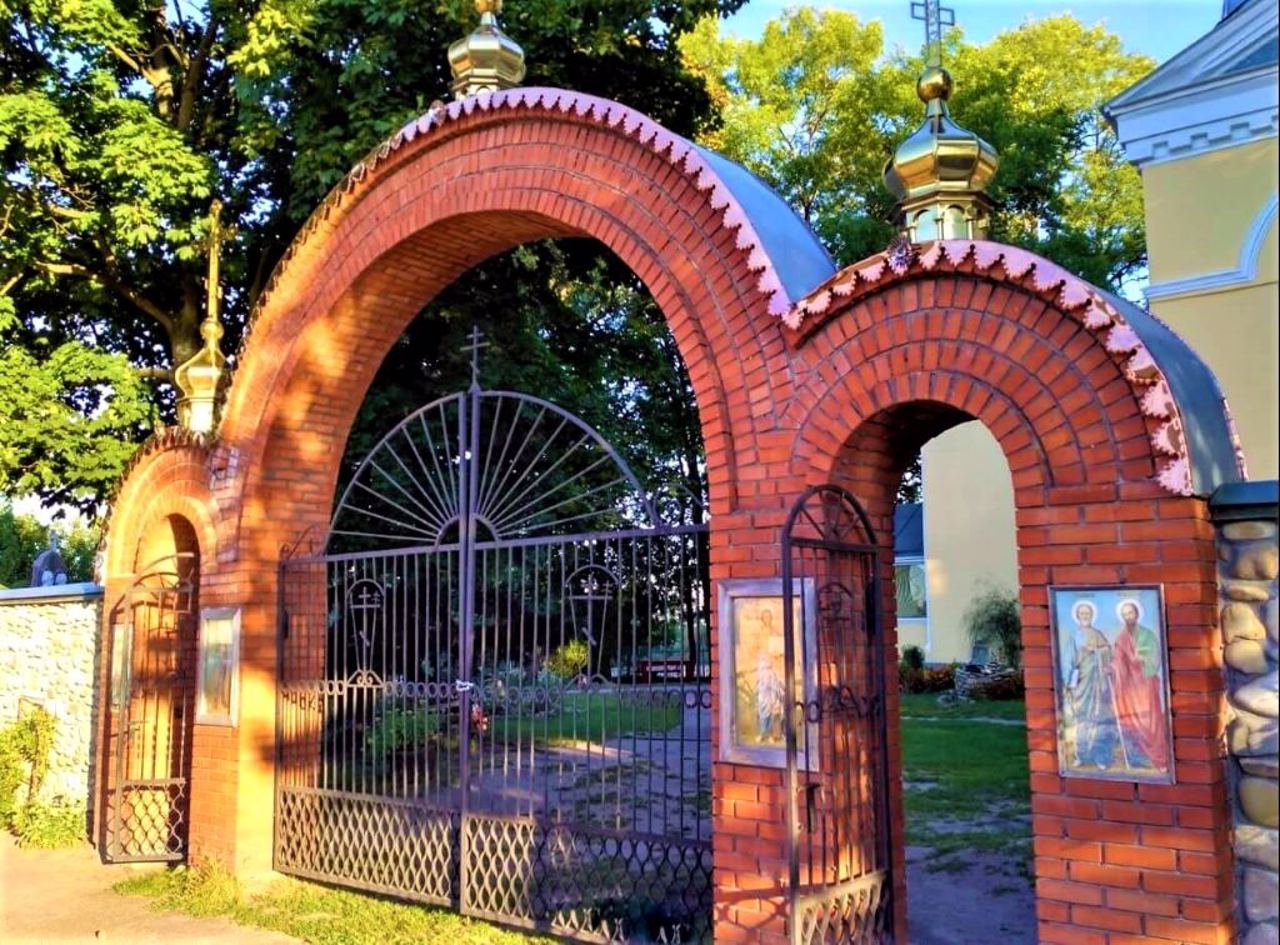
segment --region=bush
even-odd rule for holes
[[[8,824],[20,807],[31,804],[38,796],[48,769],[48,761],[56,725],[54,717],[43,708],[37,707],[0,731],[0,817]],[[25,798],[19,801],[19,795],[25,782]]]
[[[589,649],[586,643],[580,640],[572,640],[558,647],[546,661],[546,668],[561,680],[566,681],[576,678],[585,670],[589,663],[590,658]]]
[[[1017,669],[1021,664],[1022,645],[1019,601],[1011,591],[988,585],[974,597],[965,613],[964,621],[970,640],[973,644],[986,646],[1007,665]]]
[[[439,731],[439,721],[436,715],[424,707],[394,706],[384,710],[382,715],[369,730],[366,736],[366,746],[373,755],[384,756],[404,748],[423,745]]]
[[[51,804],[30,803],[18,809],[11,818],[10,825],[20,847],[52,849],[73,846],[81,842],[86,837],[86,815],[84,809],[59,801]]]
[[[950,665],[933,668],[914,669],[902,663],[899,668],[901,690],[909,694],[928,693],[935,693],[949,691],[954,687],[954,667]]]
[[[907,647],[903,650],[900,665],[912,670],[922,671],[924,668],[924,655],[923,650],[918,646],[912,645]]]
[[[968,690],[968,698],[979,701],[1001,701],[1020,700],[1025,698],[1025,684],[1023,675],[1020,671],[1009,675],[996,677],[987,682],[979,680],[972,683]]]
[[[21,756],[6,732],[0,734],[0,824],[7,824],[19,805],[18,797],[19,791],[26,779],[26,767]]]

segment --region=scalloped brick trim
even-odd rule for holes
[[[354,194],[374,184],[377,168],[405,145],[474,113],[523,110],[573,115],[634,138],[668,160],[706,196],[708,205],[722,214],[722,227],[736,233],[735,245],[744,256],[748,270],[758,276],[755,287],[764,298],[770,313],[782,318],[794,305],[746,212],[723,181],[692,144],[636,110],[607,99],[560,89],[532,87],[485,93],[434,108],[410,122],[368,154],[329,193],[300,230],[276,266],[267,285],[250,314],[235,362],[240,363],[258,317],[294,258],[322,225],[338,214]]]
[[[1167,380],[1154,357],[1117,309],[1094,287],[1060,267],[1026,250],[988,241],[937,241],[922,247],[910,266],[893,265],[888,250],[842,270],[783,315],[785,325],[799,331],[808,317],[825,314],[836,299],[843,299],[908,278],[911,272],[956,271],[968,262],[977,271],[988,275],[999,265],[1008,281],[1026,282],[1036,293],[1052,297],[1058,307],[1079,319],[1082,325],[1098,336],[1135,391],[1142,413],[1156,423],[1150,439],[1157,458],[1157,482],[1174,495],[1193,495],[1191,464],[1183,421]]]

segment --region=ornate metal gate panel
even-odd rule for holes
[[[117,604],[109,622],[110,690],[105,730],[107,776],[100,848],[105,859],[112,862],[180,861],[186,858],[189,801],[188,780],[191,762],[191,731],[194,718],[194,674],[197,630],[195,557],[182,553],[149,566]]]
[[[831,485],[812,488],[794,505],[783,534],[784,640],[787,691],[798,695],[787,702],[786,725],[790,852],[790,932],[793,945],[885,945],[894,941],[885,698],[885,647],[879,612],[878,556],[873,531],[859,504],[847,491]],[[797,679],[797,665],[803,665],[803,679]]]
[[[688,502],[659,500],[645,492],[613,449],[580,420],[537,397],[473,389],[417,410],[374,449],[351,479],[336,511],[325,555],[291,555],[282,563],[276,869],[298,875],[459,908],[468,914],[590,941],[709,938],[711,894],[708,619],[705,527]],[[659,507],[675,516],[680,525],[660,525]]]

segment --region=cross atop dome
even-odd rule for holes
[[[926,45],[925,68],[917,82],[917,94],[927,107],[923,124],[900,145],[884,170],[885,185],[898,199],[896,222],[913,244],[942,239],[973,239],[985,237],[993,204],[986,191],[998,168],[998,157],[992,145],[952,121],[947,103],[953,88],[952,76],[941,64],[942,27],[955,24],[954,10],[940,6],[940,0],[915,0],[911,5],[912,17],[924,21]]]
[[[925,23],[926,46],[926,67],[941,68],[941,51],[942,27],[955,25],[955,9],[942,7],[939,0],[915,0],[911,4],[911,14],[914,19],[921,20]]]

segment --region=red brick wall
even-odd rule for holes
[[[1002,272],[919,274],[845,298],[799,333],[781,328],[757,290],[757,269],[695,183],[634,136],[575,114],[532,109],[497,114],[478,112],[401,148],[303,243],[260,311],[223,415],[220,449],[236,457],[238,470],[219,494],[216,556],[205,552],[204,603],[243,607],[241,728],[197,733],[199,817],[193,824],[193,847],[254,871],[269,865],[274,721],[276,566],[282,548],[307,532],[323,536],[349,426],[386,351],[427,300],[467,268],[524,240],[584,234],[602,241],[643,278],[664,311],[693,380],[702,419],[711,481],[713,579],[778,576],[780,529],[792,502],[809,484],[835,480],[859,496],[882,535],[890,536],[891,501],[902,466],[923,441],[964,418],[979,417],[1000,441],[1013,469],[1028,672],[1028,710],[1041,936],[1047,942],[1226,941],[1231,883],[1221,754],[1222,684],[1214,620],[1213,544],[1204,502],[1171,496],[1154,484],[1149,423],[1118,363],[1074,316]],[[1164,788],[1063,779],[1056,774],[1046,588],[1049,583],[1163,582],[1168,611],[1179,784]],[[725,941],[784,942],[782,887],[786,876],[785,800],[780,771],[717,763],[714,788],[717,936]],[[135,485],[132,477],[116,513],[122,522],[145,497]],[[896,861],[902,861],[900,796],[894,791]],[[896,734],[889,748],[895,784],[900,772]],[[886,543],[882,573],[891,578],[891,550]]]

